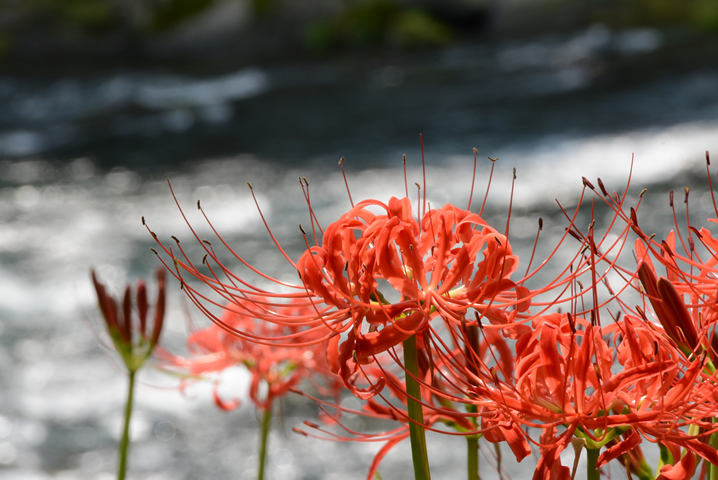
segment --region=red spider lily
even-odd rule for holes
[[[711,423],[702,419],[712,417],[718,410],[716,405],[706,401],[716,396],[715,376],[705,373],[705,356],[688,363],[659,328],[648,328],[642,319],[630,316],[607,327],[596,327],[585,319],[572,317],[568,314],[553,314],[534,319],[535,331],[520,338],[516,346],[516,385],[503,384],[493,388],[477,388],[477,394],[494,400],[497,405],[503,405],[506,418],[519,426],[542,429],[543,433],[539,443],[543,455],[533,479],[566,478],[567,470],[560,465],[558,453],[569,445],[571,437],[575,436],[585,439],[593,449],[610,446],[598,459],[598,467],[611,460],[630,453],[646,439],[674,449],[685,448],[711,462],[718,462],[718,453],[706,445],[694,434],[686,434],[683,429],[692,425],[709,430],[713,428]],[[617,345],[619,352],[615,356],[623,368],[615,373],[613,363],[614,353],[611,345]],[[635,432],[619,442],[613,442],[620,434]],[[562,434],[555,434],[559,428],[565,429]]]
[[[471,309],[512,334],[525,327],[517,321],[530,305],[529,289],[510,279],[518,265],[518,259],[513,253],[507,236],[489,225],[477,214],[449,205],[437,210],[426,209],[420,220],[413,219],[410,199],[391,198],[387,204],[374,200],[362,201],[324,230],[321,245],[309,247],[295,264],[277,244],[281,252],[298,273],[302,282],[298,285],[278,281],[255,269],[243,258],[235,253],[217,233],[219,240],[238,260],[263,279],[279,284],[283,292],[272,292],[258,287],[234,273],[220,261],[209,241],[200,243],[206,252],[201,266],[193,264],[177,240],[182,260],[158,241],[164,252],[172,257],[176,275],[191,300],[217,325],[232,335],[256,343],[280,346],[305,346],[325,343],[329,364],[356,396],[366,398],[376,395],[387,381],[381,376],[364,389],[355,387],[360,365],[371,363],[374,356],[418,333],[420,347],[433,318],[456,330]],[[283,326],[301,324],[305,330],[300,334],[274,330],[260,332],[233,325],[214,313],[214,305],[244,316]],[[187,273],[212,289],[221,299],[216,300],[183,280]],[[311,206],[308,184],[302,181],[315,239],[319,226]],[[288,315],[282,310],[290,300],[305,308],[301,316]]]
[[[300,276],[300,286],[277,281],[253,268],[230,248],[238,260],[262,278],[279,284],[283,291],[274,293],[254,286],[245,279],[232,273],[219,259],[210,242],[201,241],[206,254],[200,267],[192,262],[177,240],[182,259],[175,257],[171,249],[159,244],[173,259],[176,275],[191,300],[220,328],[242,340],[275,347],[325,345],[329,365],[356,397],[368,399],[380,394],[388,382],[395,389],[405,389],[388,371],[395,364],[409,377],[421,383],[421,393],[408,399],[427,408],[427,416],[408,419],[406,409],[387,401],[387,409],[402,422],[430,428],[438,421],[463,425],[459,433],[466,435],[487,434],[491,441],[507,441],[520,459],[530,453],[525,439],[495,409],[492,402],[478,402],[469,389],[477,382],[492,382],[498,374],[464,346],[466,328],[476,328],[482,318],[489,319],[491,339],[500,338],[499,331],[514,338],[529,329],[525,324],[532,295],[538,294],[521,284],[537,272],[515,281],[511,279],[519,264],[508,240],[508,225],[504,234],[487,224],[480,215],[449,205],[439,209],[418,208],[418,220],[413,217],[410,199],[391,198],[387,204],[374,200],[362,201],[324,230],[321,245],[309,246],[296,264],[279,248]],[[396,345],[416,335],[420,359],[426,364],[420,375],[407,372],[395,350]],[[230,322],[234,314],[281,327],[301,325],[301,333],[280,328],[259,330]],[[187,273],[211,288],[221,299],[215,300],[186,281]],[[308,186],[303,180],[315,240],[319,226],[309,200]],[[290,301],[305,309],[298,315],[288,315],[284,308]],[[214,315],[214,306],[224,308],[230,314]],[[388,365],[376,360],[384,352]],[[473,312],[477,319],[466,322],[466,317]],[[506,365],[512,365],[510,354],[504,356]],[[498,375],[511,375],[504,366]],[[371,401],[368,408],[378,409],[378,403]],[[464,404],[477,411],[464,412]],[[219,235],[220,243],[229,248]]]
[[[534,417],[535,412],[524,411],[525,419],[535,419],[549,426],[548,412],[560,413],[566,426],[571,418],[578,420],[577,430],[584,438],[588,432],[593,445],[600,445],[596,433],[618,432],[624,435],[623,441],[611,440],[597,462],[599,466],[621,455],[630,464],[642,439],[658,443],[667,453],[668,463],[660,469],[660,478],[691,478],[700,458],[715,465],[718,460],[715,441],[711,436],[717,432],[711,420],[718,415],[714,361],[715,356],[716,286],[716,254],[718,245],[708,230],[689,227],[687,236],[682,236],[673,211],[676,230],[660,243],[640,229],[637,218],[638,206],[626,214],[623,205],[609,195],[600,183],[603,196],[599,196],[638,236],[635,252],[639,267],[634,271],[613,265],[608,266],[630,283],[636,277],[640,282],[644,303],[633,310],[617,298],[621,309],[628,314],[608,327],[601,327],[600,337],[596,337],[596,325],[591,321],[595,337],[591,347],[585,347],[588,327],[584,328],[583,341],[580,346],[566,343],[567,327],[556,329],[543,325],[529,337],[539,347],[541,360],[522,360],[535,368],[535,377],[528,377],[530,394],[547,408],[543,417]],[[581,377],[570,374],[570,356],[593,347],[595,379],[591,379],[591,368],[587,370],[586,380],[592,389],[592,401],[601,408],[592,412],[606,424],[602,427],[570,414],[580,414],[575,403],[564,404],[562,400],[576,401],[568,395],[558,402],[556,395],[566,383],[578,384]],[[611,356],[596,355],[599,345],[604,351],[611,348],[604,336],[612,334],[617,360],[623,368],[606,371],[599,359],[610,365]],[[633,458],[633,472],[652,479],[644,470]],[[666,269],[666,276],[658,278],[654,262]],[[708,253],[703,260],[695,244],[703,246]],[[581,371],[581,353],[576,356],[576,371]],[[686,188],[686,216],[688,220],[688,192]],[[677,253],[676,244],[682,247],[684,254]],[[575,336],[580,330],[573,332],[575,323],[568,326]],[[518,383],[523,375],[517,366]],[[542,470],[549,477],[548,469],[550,462]],[[688,452],[681,457],[681,448]],[[584,408],[591,405],[582,400]],[[673,208],[672,192],[669,205]],[[651,321],[652,313],[658,323]],[[712,445],[706,445],[710,436]]]
[[[164,321],[166,291],[165,269],[160,267],[157,271],[158,292],[151,332],[147,324],[149,307],[145,282],[141,279],[137,284],[135,298],[136,304],[136,311],[133,307],[132,286],[127,286],[121,301],[117,300],[107,292],[106,287],[98,281],[95,272],[91,269],[91,276],[98,299],[99,306],[104,319],[106,327],[116,349],[130,372],[135,372],[140,368],[151,354],[159,339]]]
[[[359,364],[371,363],[373,357],[416,334],[424,334],[432,317],[458,326],[470,308],[500,326],[512,324],[517,314],[526,310],[529,302],[524,300],[530,291],[508,279],[518,266],[518,258],[513,254],[507,238],[491,227],[477,215],[450,205],[426,213],[420,225],[412,218],[410,200],[392,198],[387,205],[374,201],[361,202],[326,229],[322,245],[309,248],[296,264],[307,291],[321,298],[324,304],[335,307],[338,321],[348,322],[343,329],[352,328],[344,342],[339,335],[332,337],[329,350],[330,360],[347,382],[357,371]],[[400,298],[394,302],[386,301],[389,290],[379,291],[379,281],[386,281]],[[370,206],[378,207],[386,214],[376,215],[369,211]]]
[[[628,215],[623,208],[625,197],[609,196],[600,180],[604,203],[614,211],[613,222],[626,221],[618,240],[612,244],[594,240],[593,227],[586,236],[575,230],[570,233],[586,246],[577,266],[569,275],[571,313],[530,315],[533,329],[520,333],[516,345],[515,374],[511,377],[495,378],[493,383],[478,383],[473,389],[477,398],[491,400],[499,409],[494,415],[507,426],[516,426],[516,433],[538,428],[542,433],[538,443],[542,456],[533,478],[559,479],[570,478],[570,471],[560,464],[559,453],[569,444],[572,437],[583,438],[593,452],[608,447],[596,460],[597,467],[619,457],[633,464],[632,471],[645,479],[653,476],[640,461],[640,445],[643,440],[659,443],[671,452],[676,462],[661,468],[662,478],[689,478],[696,466],[696,456],[712,463],[718,461],[718,452],[704,442],[716,430],[710,420],[717,415],[715,371],[702,350],[711,351],[716,297],[700,299],[698,293],[716,295],[713,246],[710,265],[702,265],[692,247],[681,262],[692,267],[690,271],[677,269],[675,249],[670,239],[657,247],[638,227],[633,210]],[[649,243],[670,272],[667,279],[657,279],[652,268],[642,265],[637,273],[621,267],[607,255],[610,250],[622,249],[629,226]],[[618,297],[639,275],[662,327],[647,320],[646,307],[631,309]],[[627,314],[606,327],[601,325],[598,312],[612,303]],[[608,271],[615,271],[627,281],[620,293],[613,292],[605,280]],[[598,289],[602,282],[610,294],[609,300],[600,300]],[[691,229],[696,238],[706,237],[705,243],[712,245],[708,232]],[[694,459],[681,460],[680,448],[687,450]],[[579,280],[583,274],[589,277],[589,287],[584,289]],[[646,258],[646,249],[637,249],[637,258]],[[692,293],[691,304],[684,301]],[[485,417],[482,426],[490,425]]]
[[[193,332],[187,340],[189,357],[172,356],[166,351],[164,355],[170,367],[178,367],[193,376],[202,376],[208,373],[219,372],[236,365],[244,365],[251,374],[249,397],[259,410],[269,410],[275,400],[282,397],[303,380],[307,380],[323,395],[336,397],[341,382],[329,369],[322,344],[311,344],[312,337],[318,335],[316,331],[305,331],[301,323],[280,325],[262,321],[244,314],[227,310],[222,317],[223,325],[264,336],[296,335],[291,337],[299,344],[311,343],[309,347],[295,348],[288,346],[279,347],[252,342],[233,335],[216,325]],[[308,307],[294,303],[281,308],[280,313],[288,317],[300,317],[307,313]],[[220,408],[227,410],[236,408],[240,403],[223,401],[215,391],[215,401]],[[264,298],[256,297],[255,302],[267,302]]]

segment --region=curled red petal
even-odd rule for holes
[[[610,461],[617,458],[626,453],[632,450],[637,446],[641,444],[642,440],[640,436],[632,429],[627,438],[616,444],[606,449],[598,458],[597,467],[601,467]]]
[[[696,464],[696,459],[694,454],[688,451],[676,465],[664,465],[660,470],[660,474],[656,480],[690,480],[695,472]]]

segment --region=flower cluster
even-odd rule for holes
[[[295,285],[258,271],[217,236],[239,262],[277,289],[263,289],[235,273],[221,260],[211,243],[194,234],[205,254],[201,264],[194,263],[177,240],[178,257],[151,232],[170,261],[162,260],[183,286],[189,298],[215,325],[191,336],[190,347],[196,355],[187,366],[194,374],[218,370],[242,362],[253,370],[252,397],[261,408],[314,374],[339,381],[355,396],[365,401],[361,414],[398,423],[394,428],[372,435],[344,428],[345,435],[338,435],[312,422],[305,423],[315,435],[386,442],[368,473],[371,479],[382,457],[399,441],[411,436],[416,478],[429,478],[424,430],[467,437],[470,479],[475,478],[477,439],[507,444],[519,462],[529,455],[534,444],[540,455],[533,479],[570,479],[577,473],[561,463],[560,453],[571,444],[587,449],[589,479],[598,478],[602,465],[619,458],[629,473],[641,479],[655,478],[641,451],[644,441],[657,444],[663,453],[656,473],[660,479],[690,479],[702,459],[707,471],[718,476],[718,427],[718,384],[716,380],[718,301],[718,242],[706,228],[689,227],[686,241],[673,231],[661,243],[641,230],[637,218],[643,192],[634,206],[628,206],[630,178],[624,194],[609,193],[599,178],[597,190],[587,178],[575,212],[562,211],[569,225],[554,251],[533,271],[530,258],[523,277],[509,238],[510,217],[503,232],[487,223],[480,214],[450,204],[432,210],[424,200],[414,207],[408,197],[361,201],[322,231],[313,211],[306,181],[301,182],[307,201],[315,240],[295,263],[270,235],[299,278]],[[542,268],[565,257],[570,257],[554,278],[545,278]],[[583,229],[578,222],[587,195],[592,196],[589,224]],[[624,263],[632,231],[635,236],[635,268]],[[597,207],[611,213],[601,234],[595,220]],[[342,408],[314,397],[330,417]],[[268,385],[267,393],[259,399],[259,383]],[[622,282],[618,290],[612,289],[608,278]],[[676,253],[676,235],[686,254]],[[656,263],[667,271],[658,279]]]

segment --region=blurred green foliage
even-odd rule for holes
[[[119,24],[119,19],[113,6],[108,0],[29,0],[25,3],[26,15],[30,17],[36,17],[63,30],[74,30],[87,33],[94,33],[109,29]]]
[[[507,0],[233,0],[245,2],[254,15],[257,29],[280,29],[283,36],[277,45],[285,45],[300,38],[309,50],[315,52],[339,51],[343,49],[408,48],[446,45],[461,32],[461,22],[446,12],[461,12],[467,5],[500,8]],[[226,0],[0,0],[0,37],[0,55],[12,49],[17,36],[24,34],[89,39],[100,34],[122,32],[132,43],[138,38],[164,34]],[[679,25],[710,32],[718,32],[718,0],[598,0],[591,2],[584,0],[527,0],[504,9],[505,14],[541,25],[541,18],[552,18],[566,12],[571,14],[577,29],[594,22],[602,22],[616,29],[643,26],[662,26]],[[550,23],[537,29],[552,28]],[[292,12],[304,12],[295,17]]]
[[[695,4],[692,13],[692,19],[694,24],[703,30],[718,31],[718,1],[712,0],[699,0],[694,2]]]
[[[442,45],[451,41],[453,35],[451,28],[437,20],[428,13],[418,8],[407,8],[400,6],[395,0],[345,0],[344,5],[339,14],[334,17],[313,22],[305,29],[305,43],[312,51],[321,52],[341,47],[361,48],[385,46],[406,47]]]
[[[718,31],[718,0],[626,0],[614,2],[606,8],[599,9],[596,14],[599,20],[621,27],[634,26],[654,26],[685,25],[705,31]]]
[[[213,4],[215,0],[172,0],[159,3],[151,12],[152,20],[151,25],[151,29],[158,32],[162,32],[170,30],[179,24],[197,15]]]
[[[254,12],[260,15],[270,12],[277,3],[277,0],[251,0],[251,5]]]

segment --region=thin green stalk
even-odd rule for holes
[[[718,480],[718,465],[707,463],[708,480]],[[713,433],[710,437],[710,441],[711,445],[714,449],[718,449],[718,433]],[[718,419],[713,419],[713,423],[714,425],[718,424]]]
[[[587,456],[587,480],[600,480],[600,471],[597,466],[597,461],[600,453],[600,449],[596,449],[586,448]]]
[[[135,371],[129,371],[129,383],[127,399],[125,409],[125,413],[123,435],[119,447],[118,480],[124,480],[126,475],[127,460],[129,449],[129,431],[133,405],[134,388],[135,380]]]
[[[466,436],[467,444],[467,451],[468,455],[467,468],[468,469],[467,476],[467,480],[479,480],[479,467],[478,444],[479,438],[476,436]]]
[[[270,404],[268,408],[264,411],[262,421],[262,428],[260,444],[259,465],[258,476],[258,480],[263,480],[264,476],[267,452],[267,441],[270,428],[272,412],[272,405]]]
[[[410,373],[418,378],[418,357],[416,335],[412,335],[410,338],[403,342],[404,354],[404,364],[408,372],[405,377],[407,395],[407,402],[409,418],[412,420],[409,425],[415,480],[430,480],[430,474],[425,436],[425,432],[423,426],[423,410],[420,402],[421,398],[421,392],[419,382],[408,373]]]

